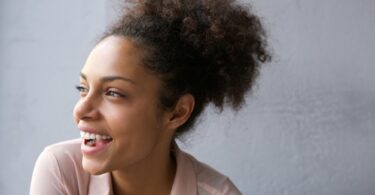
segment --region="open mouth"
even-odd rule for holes
[[[112,141],[113,140],[110,136],[106,135],[103,135],[91,133],[81,131],[81,138],[84,139],[84,145],[92,147],[94,147],[98,145],[103,145],[108,143]]]

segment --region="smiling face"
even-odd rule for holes
[[[81,148],[83,155],[82,165],[84,169],[92,174],[98,174],[119,169],[125,169],[130,166],[142,163],[144,161],[157,161],[158,155],[168,148],[173,135],[173,130],[169,130],[166,126],[170,113],[161,109],[159,105],[159,91],[161,84],[160,79],[155,75],[144,69],[141,63],[140,49],[135,47],[133,42],[129,39],[111,36],[103,40],[92,50],[81,72],[80,86],[76,87],[80,92],[80,98],[75,107],[73,115],[76,122],[84,137]]]

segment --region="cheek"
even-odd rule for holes
[[[139,139],[146,141],[146,140],[153,139],[158,132],[160,122],[157,118],[155,110],[150,105],[146,107],[146,104],[138,104],[133,106],[113,107],[107,107],[106,113],[106,121],[114,136],[116,135],[123,136],[127,136],[127,138],[135,138],[131,141],[140,141]]]
[[[122,156],[122,158],[117,161],[121,162],[125,161],[129,163],[137,161],[144,158],[150,153],[155,146],[159,140],[160,129],[158,124],[159,122],[156,118],[155,114],[148,110],[149,109],[137,107],[137,109],[129,109],[131,108],[120,110],[107,110],[108,112],[106,121],[108,126],[115,141],[116,147],[116,154],[122,154],[117,156]]]
[[[122,109],[115,108],[113,109],[108,109],[106,114],[107,118],[106,120],[108,125],[112,127],[113,130],[118,129],[122,129],[122,131],[132,131],[132,129],[139,131],[142,131],[142,126],[146,126],[152,122],[151,117],[148,113],[141,109],[124,108]]]

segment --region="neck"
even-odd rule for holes
[[[145,159],[138,163],[130,167],[123,169],[116,170],[112,172],[112,180],[113,190],[114,194],[131,195],[135,194],[139,195],[146,194],[170,194],[176,170],[176,165],[175,160],[170,153],[169,144],[167,147],[161,150],[163,152],[153,152]]]

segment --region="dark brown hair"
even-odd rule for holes
[[[109,36],[121,36],[130,38],[137,44],[144,47],[144,66],[160,77],[164,85],[160,95],[160,103],[164,109],[173,108],[180,96],[188,93],[193,95],[195,99],[195,107],[188,121],[175,132],[177,136],[190,129],[207,104],[212,103],[221,110],[226,103],[236,110],[243,104],[246,92],[250,90],[258,73],[260,64],[269,60],[270,56],[266,49],[265,33],[258,17],[251,13],[248,8],[238,5],[232,0],[137,0],[131,2],[119,20],[104,34],[103,39]]]

